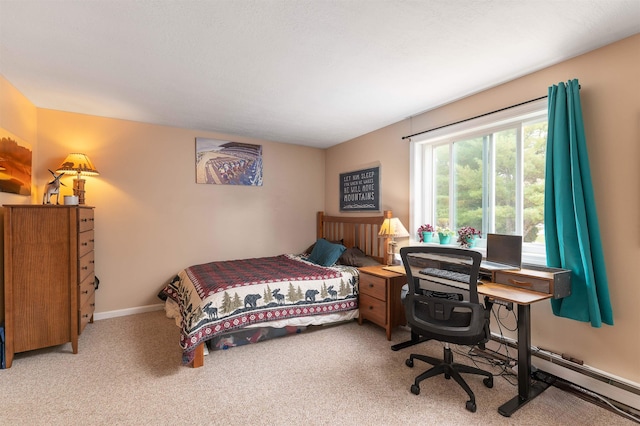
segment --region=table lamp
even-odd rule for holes
[[[85,180],[81,178],[83,174],[91,176],[100,175],[93,165],[87,155],[80,153],[70,153],[56,171],[56,173],[69,172],[76,172],[78,176],[74,179],[73,192],[74,190],[74,195],[78,197],[78,203],[81,205],[85,204],[85,188],[84,190]]]
[[[396,237],[407,237],[411,236],[398,218],[392,217],[394,218],[385,218],[380,228],[379,237],[389,238],[387,253],[387,265],[392,265],[394,260],[396,243],[395,240]]]

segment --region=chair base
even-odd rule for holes
[[[413,332],[411,332],[411,339],[407,341],[396,344],[391,346],[391,350],[396,351],[421,343],[431,340],[430,338],[422,337],[417,334]]]
[[[411,392],[417,395],[420,393],[419,383],[426,379],[440,374],[444,374],[446,379],[453,377],[456,382],[463,388],[470,398],[466,405],[466,409],[472,412],[476,411],[476,405],[474,393],[459,373],[466,373],[480,375],[487,377],[483,381],[486,387],[493,388],[493,374],[478,368],[453,362],[453,355],[451,349],[447,346],[444,347],[444,359],[442,360],[428,356],[419,354],[411,354],[405,363],[408,367],[413,367],[415,359],[431,364],[433,367],[416,377],[414,384],[411,387]]]

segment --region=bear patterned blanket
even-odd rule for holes
[[[172,299],[178,304],[181,316],[181,346],[183,350],[183,363],[187,364],[193,360],[196,346],[222,333],[243,328],[248,325],[276,321],[280,323],[290,318],[317,316],[358,309],[357,296],[358,272],[355,267],[345,266],[322,267],[306,261],[302,256],[288,255],[281,256],[215,262],[192,266],[181,271],[160,293],[160,297]]]

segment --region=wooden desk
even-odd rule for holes
[[[485,283],[478,286],[478,294],[483,295],[490,299],[496,299],[516,303],[518,316],[517,322],[518,328],[517,334],[518,346],[518,394],[498,408],[498,412],[505,417],[510,417],[514,412],[544,391],[550,385],[539,381],[534,384],[531,383],[531,339],[530,304],[551,298],[552,294],[541,293],[496,283]]]

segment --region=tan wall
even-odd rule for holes
[[[33,199],[0,192],[0,203],[40,203],[44,186],[50,178],[47,168],[57,168],[69,152],[79,151],[89,154],[101,176],[86,178],[87,204],[96,207],[96,273],[102,282],[96,297],[97,314],[161,303],[156,295],[166,281],[181,269],[190,265],[216,260],[263,256],[302,251],[314,241],[316,212],[324,208],[324,150],[300,146],[223,135],[36,108],[0,76],[2,111],[1,126],[38,147],[33,166]],[[208,137],[263,145],[264,183],[262,187],[195,184],[195,137]],[[62,179],[61,197],[72,193],[73,178],[69,176]]]
[[[37,132],[36,107],[14,87],[0,74],[0,128],[7,130],[22,139],[30,143],[35,143]]]
[[[637,269],[640,258],[640,175],[638,164],[640,157],[640,34],[611,45],[431,111],[328,149],[326,159],[326,212],[338,212],[338,173],[356,168],[363,162],[382,161],[382,201],[384,208],[390,208],[409,227],[409,142],[401,140],[403,136],[456,121],[546,95],[550,85],[578,78],[582,87],[581,96],[592,175],[604,247],[615,325],[593,328],[588,324],[553,316],[549,303],[543,302],[532,306],[532,343],[559,353],[569,353],[591,366],[639,383],[638,354],[640,350],[640,288]]]
[[[96,273],[102,282],[96,298],[96,312],[102,312],[159,303],[156,295],[166,281],[181,268],[211,261],[263,256],[301,251],[315,240],[315,215],[323,206],[324,151],[319,149],[241,138],[224,139],[263,145],[264,182],[262,187],[195,184],[195,137],[223,138],[217,134],[48,110],[38,109],[40,164],[34,178],[42,185],[47,179],[47,167],[58,167],[68,152],[79,150],[89,155],[100,173],[99,177],[87,177],[87,204],[96,206]],[[71,188],[73,179],[69,177],[62,180]]]
[[[33,153],[33,163],[35,166],[37,159],[37,108],[0,74],[0,128],[8,132],[18,139],[27,143],[30,145]],[[5,204],[29,204],[36,201],[36,194],[32,187],[32,196],[30,197],[7,193],[0,193],[0,203]]]

